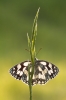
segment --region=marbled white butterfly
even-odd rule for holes
[[[37,84],[45,84],[48,80],[53,78],[58,74],[59,70],[55,65],[49,62],[43,60],[39,60],[35,58],[35,60],[34,73],[32,79],[32,85]],[[21,62],[21,63],[16,65],[10,69],[10,72],[12,76],[19,80],[21,80],[27,84],[29,84],[29,80],[28,69],[29,64],[31,68],[30,69],[32,68],[31,63],[31,61],[23,61],[25,62]]]

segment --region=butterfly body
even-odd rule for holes
[[[32,85],[39,84],[45,84],[48,80],[53,78],[58,74],[59,70],[55,65],[49,62],[42,60],[35,59],[34,71],[32,79]],[[32,71],[32,66],[31,61],[25,61],[21,63],[16,65],[10,69],[10,72],[12,76],[19,80],[21,80],[27,84],[29,85],[29,80],[28,67],[30,67],[30,71]]]

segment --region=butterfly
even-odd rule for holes
[[[53,64],[47,61],[42,60],[38,60],[36,57],[35,60],[34,71],[32,79],[32,84],[31,82],[32,85],[39,84],[44,84],[49,80],[53,78],[57,75],[59,71],[58,67],[57,67]],[[22,62],[12,67],[9,71],[12,76],[16,79],[21,80],[25,83],[29,85],[29,79],[28,68],[29,66],[31,71],[32,67],[31,61],[25,61],[23,62]]]

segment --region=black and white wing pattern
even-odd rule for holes
[[[34,72],[32,79],[32,85],[39,84],[45,84],[48,80],[53,78],[58,74],[59,70],[55,65],[49,62],[42,60],[35,59]],[[12,76],[19,80],[21,80],[27,84],[29,85],[29,81],[28,68],[29,64],[31,68],[32,66],[31,65],[31,61],[25,61],[21,63],[16,65],[10,69],[10,72]]]
[[[14,78],[20,80],[21,80],[26,83],[28,84],[29,79],[28,70],[28,65],[32,62],[28,61],[25,61],[21,63],[16,65],[9,70],[11,71],[9,71]]]

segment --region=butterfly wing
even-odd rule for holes
[[[49,62],[42,60],[37,60],[36,58],[34,69],[34,73],[32,79],[32,85],[39,84],[45,84],[48,80],[53,78],[58,74],[59,70],[55,65]],[[30,61],[25,61],[21,63],[16,65],[10,69],[10,72],[12,76],[19,80],[21,80],[27,84],[29,84],[29,79],[28,70],[28,66],[32,64],[31,63]]]
[[[29,80],[28,75],[28,65],[32,62],[28,61],[25,61],[21,63],[16,65],[10,69],[10,72],[12,76],[19,80],[23,80],[22,81],[28,84],[28,78]]]
[[[42,60],[37,60],[35,65],[36,67],[35,66],[34,77],[33,75],[34,79],[32,80],[34,80],[33,84],[45,84],[48,80],[53,78],[58,74],[59,70],[55,65],[49,62]]]

